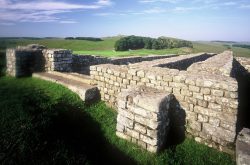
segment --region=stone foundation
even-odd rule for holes
[[[119,99],[118,104],[117,129],[116,135],[120,137],[133,142],[141,146],[151,152],[157,152],[162,149],[167,139],[167,135],[169,130],[170,118],[169,120],[170,102],[172,99],[172,95],[170,95],[165,92],[161,92],[155,89],[143,86],[139,86],[141,87],[132,88],[128,90],[123,90],[118,96]]]
[[[186,117],[186,131],[194,137],[196,141],[203,143],[207,145],[221,150],[227,152],[231,152],[235,141],[236,133],[237,114],[238,102],[238,85],[237,80],[227,75],[210,73],[208,72],[199,73],[199,74],[187,71],[158,67],[160,65],[177,62],[186,58],[194,59],[204,55],[205,54],[196,54],[192,55],[189,55],[174,57],[166,59],[155,60],[151,62],[148,61],[124,66],[120,66],[108,64],[93,66],[91,66],[91,72],[90,73],[93,80],[93,83],[97,85],[101,93],[102,100],[117,108],[119,100],[118,95],[123,89],[127,89],[133,86],[145,86],[164,91],[168,93],[172,93],[175,97]],[[222,66],[223,73],[231,73],[232,68],[228,64],[232,63],[233,58],[223,58],[228,56],[232,56],[232,52],[226,52],[219,56],[224,59],[219,61],[223,64],[217,63],[214,67]],[[210,61],[217,61],[218,57],[214,56],[206,59]],[[211,62],[204,61],[204,66]]]
[[[37,45],[29,45],[26,47],[18,47],[15,49],[8,49],[6,50],[7,70],[7,74],[16,77],[30,76],[33,72],[52,71],[60,71],[67,72],[72,71],[72,52],[68,50],[58,49],[45,49],[45,47]]]

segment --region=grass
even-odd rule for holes
[[[4,76],[0,78],[0,164],[143,164],[157,164],[161,165],[170,164],[200,164],[222,164],[229,165],[235,163],[230,156],[200,144],[191,139],[187,139],[181,144],[165,150],[159,154],[152,154],[126,141],[115,136],[116,118],[117,113],[101,102],[88,106],[83,103],[78,96],[62,86],[34,78],[25,78],[17,79]]]

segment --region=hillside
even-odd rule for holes
[[[49,48],[55,48],[70,49],[74,51],[74,53],[81,54],[89,54],[109,56],[124,56],[137,55],[160,54],[184,54],[188,53],[207,52],[211,52],[218,53],[228,49],[228,44],[229,46],[232,44],[225,42],[219,42],[197,41],[193,42],[193,49],[178,48],[174,49],[152,50],[146,50],[144,49],[128,51],[120,52],[114,52],[114,46],[115,42],[123,36],[119,36],[109,37],[104,37],[102,41],[93,42],[95,41],[76,40],[66,40],[58,38],[58,39],[53,38],[51,39],[46,38],[46,39],[31,38],[31,39],[27,38],[17,39],[18,38],[12,39],[0,38],[0,50],[4,50],[8,47],[14,47],[18,45],[22,45],[33,44],[33,43],[45,45]],[[232,47],[233,52],[234,50],[234,55],[241,56],[250,57],[250,50],[245,48],[236,47]]]

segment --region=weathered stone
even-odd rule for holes
[[[199,92],[200,91],[200,87],[195,86],[191,85],[189,85],[189,90],[193,92]]]
[[[224,93],[224,92],[220,90],[216,90],[212,89],[211,92],[212,95],[215,96],[222,97]]]
[[[202,100],[204,99],[203,94],[199,93],[193,92],[193,96],[192,97],[197,99]]]
[[[196,121],[190,121],[189,119],[188,126],[189,127],[194,130],[199,131],[201,131],[201,123]]]
[[[123,133],[119,132],[116,131],[116,135],[121,138],[124,139],[128,140],[129,142],[131,139],[131,137]]]
[[[244,128],[239,134],[236,141],[236,159],[237,165],[249,165],[250,163],[250,130],[246,128]]]
[[[213,103],[209,103],[208,108],[214,110],[218,111],[222,111],[222,106],[218,104]]]
[[[198,114],[198,121],[201,122],[208,122],[209,117],[205,115]]]
[[[136,131],[128,128],[126,128],[126,134],[136,139],[139,139],[140,135],[139,137],[139,132]]]
[[[198,105],[206,108],[207,106],[208,108],[208,102],[203,100],[198,100]]]
[[[205,95],[209,95],[210,93],[210,89],[208,88],[201,88],[201,93]]]
[[[216,118],[210,117],[209,118],[209,122],[212,126],[217,127],[220,125],[220,120]]]
[[[147,145],[147,149],[149,152],[153,152],[154,153],[158,152],[158,147],[157,146]]]
[[[134,125],[134,121],[127,118],[119,114],[118,114],[117,118],[117,122],[120,123],[122,123],[124,126],[132,129]]]
[[[134,129],[140,133],[145,134],[146,134],[146,130],[145,126],[141,125],[142,124],[135,123]]]
[[[229,131],[219,127],[215,127],[207,123],[204,123],[203,126],[203,131],[208,134],[217,137],[215,138],[223,139],[229,142],[233,142],[236,134],[234,133],[236,132]]]
[[[157,145],[158,141],[159,140],[155,139],[152,138],[141,134],[140,136],[140,140],[146,143],[154,146]]]

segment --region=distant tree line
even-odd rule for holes
[[[250,45],[240,44],[234,44],[231,46],[236,47],[245,48],[250,49]]]
[[[192,42],[189,41],[176,39],[164,37],[160,37],[156,39],[155,38],[136,36],[129,36],[121,38],[115,43],[115,50],[118,51],[125,51],[131,49],[143,49],[141,48],[150,49],[157,49],[155,50],[164,49],[174,48],[187,47],[191,47],[192,49],[193,45]]]
[[[65,40],[81,40],[94,41],[104,41],[100,38],[90,37],[66,37]]]

